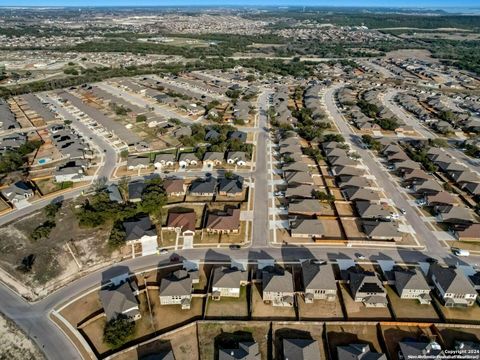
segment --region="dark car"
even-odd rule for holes
[[[429,256],[426,260],[426,262],[431,263],[437,263],[438,261],[437,259],[430,257]]]

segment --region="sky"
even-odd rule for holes
[[[193,6],[229,6],[233,5],[238,6],[340,6],[376,7],[424,7],[432,9],[457,8],[464,8],[473,7],[480,8],[480,0],[388,0],[338,0],[334,1],[322,0],[0,0],[0,6]]]

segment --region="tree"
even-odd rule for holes
[[[157,178],[149,181],[142,194],[141,208],[145,212],[154,215],[160,214],[163,207],[167,202],[167,196],[165,191],[163,187],[163,179]]]
[[[44,211],[45,214],[48,219],[55,219],[57,213],[61,207],[62,206],[62,202],[61,201],[59,202],[51,203],[45,206]]]
[[[147,119],[146,115],[140,114],[142,115],[137,115],[136,117],[136,121],[137,123],[141,122],[145,122]]]
[[[117,318],[113,319],[106,323],[104,330],[103,338],[104,342],[111,346],[112,348],[116,348],[121,346],[127,342],[135,333],[135,322],[130,321],[126,315],[121,314],[117,316]]]
[[[108,241],[108,244],[111,249],[116,249],[120,247],[125,244],[126,233],[121,222],[116,222],[112,228]]]
[[[430,139],[428,140],[430,145],[436,147],[443,148],[448,147],[448,143],[447,140],[440,138],[436,138],[434,139]]]
[[[314,198],[324,202],[332,202],[336,199],[335,198],[332,194],[328,194],[324,192],[316,190],[314,190],[313,193]]]

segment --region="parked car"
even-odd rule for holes
[[[471,253],[467,250],[456,248],[452,248],[452,250],[453,254],[459,257],[468,257],[470,254]]]
[[[166,249],[161,249],[159,252],[160,255],[163,255],[168,254],[168,250]]]

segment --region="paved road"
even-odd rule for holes
[[[421,124],[419,120],[404,110],[397,104],[393,100],[395,96],[400,92],[392,89],[383,95],[383,104],[393,112],[398,118],[402,120],[408,125],[412,126],[419,134],[428,139],[441,138],[437,134],[422,124]],[[476,159],[471,158],[455,147],[444,148],[444,151],[461,163],[470,168],[470,170],[474,171],[480,174],[480,161]],[[449,140],[449,143],[453,146],[453,140]]]
[[[370,173],[374,176],[377,183],[385,192],[390,198],[398,209],[406,209],[405,217],[409,224],[414,230],[418,239],[425,244],[431,256],[440,258],[445,255],[445,251],[439,242],[429,228],[425,224],[412,205],[410,205],[402,189],[397,186],[389,177],[387,170],[381,165],[376,160],[370,151],[365,149],[359,145],[359,136],[354,133],[335,104],[334,93],[344,85],[342,83],[328,89],[325,93],[324,98],[326,107],[337,127],[349,143],[352,149],[356,151],[361,157],[364,163],[369,169]]]

